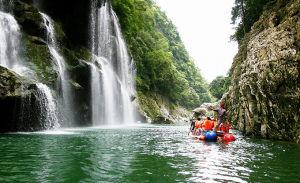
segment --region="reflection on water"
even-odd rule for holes
[[[91,128],[79,129],[63,129],[52,131],[29,133],[6,134],[0,135],[0,182],[103,182],[230,182],[283,182],[296,182],[300,180],[297,170],[300,170],[300,146],[296,144],[246,138],[234,131],[237,140],[229,143],[208,142],[197,140],[187,136],[188,126],[165,126],[141,125],[139,126]]]

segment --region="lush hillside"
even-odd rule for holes
[[[227,92],[231,84],[230,81],[231,78],[229,76],[225,77],[221,76],[217,76],[209,85],[209,90],[212,96],[213,96],[218,100],[220,100],[222,98],[223,94]]]
[[[157,94],[167,97],[174,103],[179,104],[188,108],[192,108],[198,106],[203,102],[209,102],[211,99],[208,90],[207,84],[200,74],[199,69],[195,66],[193,61],[189,56],[181,40],[178,32],[175,26],[152,0],[125,0],[121,1],[115,0],[111,0],[112,5],[119,18],[122,29],[129,48],[131,52],[132,56],[136,63],[137,73],[137,90],[139,95],[151,96],[155,98]]]

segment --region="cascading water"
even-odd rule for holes
[[[94,56],[93,61],[94,65],[91,70],[92,79],[91,83],[92,93],[91,101],[92,107],[92,119],[93,125],[114,124],[126,124],[134,122],[134,106],[131,100],[131,96],[135,93],[133,75],[134,75],[133,62],[128,53],[125,42],[122,36],[118,19],[111,6],[107,1],[103,2],[99,8],[96,0],[92,0],[91,11],[91,49],[95,56]]]
[[[56,107],[53,96],[52,97],[51,90],[44,84],[40,83],[36,84],[36,85],[38,89],[36,92],[36,95],[38,99],[38,104],[42,110],[41,112],[40,121],[44,121],[44,128],[46,129],[53,128],[57,128],[60,126],[58,122]]]
[[[52,59],[57,67],[59,75],[59,84],[58,84],[61,91],[62,99],[60,107],[62,112],[65,119],[64,118],[65,121],[63,125],[67,126],[71,126],[74,121],[73,112],[73,108],[71,88],[70,84],[68,80],[69,76],[66,69],[65,62],[62,56],[58,53],[59,47],[58,49],[56,38],[54,26],[53,22],[50,17],[43,13],[40,13],[43,19],[43,22],[47,30],[47,41],[48,47],[52,56]]]
[[[18,73],[21,74],[19,71],[20,64],[19,63],[21,58],[19,56],[19,51],[18,51],[20,44],[19,42],[20,38],[20,30],[19,26],[17,22],[12,15],[0,11],[0,61],[0,65],[12,70],[13,70]]]
[[[11,14],[0,11],[0,65],[9,69],[30,80],[36,80],[35,74],[24,64],[24,61],[20,55],[20,51],[22,47],[20,43],[21,36],[20,29],[19,25],[15,19]],[[44,128],[53,128],[59,126],[58,121],[56,115],[56,105],[53,99],[50,89],[46,85],[40,84],[36,84],[37,89],[34,94],[38,102],[38,106],[40,111],[40,122]],[[31,102],[25,100],[21,105],[24,110],[29,107],[30,109]],[[0,10],[10,9],[4,6],[3,0],[0,3]],[[28,114],[20,114],[21,118],[22,122],[24,115],[30,115]],[[21,113],[25,113],[25,111],[21,111]]]

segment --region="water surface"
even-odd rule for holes
[[[138,125],[140,126],[72,129],[63,129],[52,131],[30,133],[0,134],[0,183],[13,182],[52,182],[68,182],[72,183],[81,182],[123,182],[239,182],[298,182],[300,178],[299,172],[300,168],[300,146],[296,144],[256,139],[241,136],[238,132],[234,131],[237,140],[229,143],[208,142],[197,140],[187,136],[188,126]]]

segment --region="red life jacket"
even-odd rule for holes
[[[219,128],[219,131],[226,131],[225,125],[221,124]],[[228,130],[230,129],[229,122],[227,120],[227,124]]]
[[[217,125],[218,121],[217,123],[216,119],[212,119],[212,128],[213,128]]]

